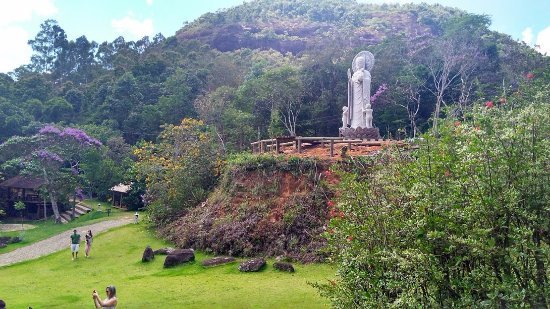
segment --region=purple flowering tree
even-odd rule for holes
[[[22,173],[44,178],[44,188],[48,195],[54,214],[56,222],[60,222],[60,215],[58,203],[62,198],[68,201],[68,197],[78,197],[83,195],[80,186],[80,169],[81,157],[88,149],[101,146],[101,142],[87,135],[84,131],[73,128],[66,128],[62,129],[48,124],[35,135],[30,137],[13,137],[0,146],[0,161],[17,162],[22,169]]]

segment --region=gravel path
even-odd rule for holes
[[[36,228],[36,226],[35,225],[27,224],[23,224],[23,226],[20,224],[0,224],[0,231],[7,232],[12,231],[16,231],[27,230]]]
[[[72,234],[73,229],[71,229],[52,237],[40,241],[24,247],[19,248],[13,251],[0,255],[0,267],[24,261],[33,259],[65,249],[69,250],[70,235]],[[116,227],[128,224],[132,222],[132,218],[123,218],[121,219],[104,221],[90,225],[78,227],[76,228],[83,240],[86,230],[92,230],[94,236],[103,231]],[[81,250],[83,247],[81,243]]]

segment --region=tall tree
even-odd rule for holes
[[[444,26],[445,33],[442,37],[435,39],[432,48],[432,53],[423,58],[430,73],[433,84],[433,88],[429,88],[435,97],[436,101],[433,123],[434,133],[437,134],[437,126],[441,111],[442,105],[446,105],[446,97],[454,84],[460,82],[460,95],[450,99],[460,103],[460,107],[466,105],[469,100],[469,95],[473,85],[473,79],[476,68],[480,65],[483,55],[478,37],[487,31],[487,27],[490,21],[487,16],[468,14],[463,15],[449,20]]]
[[[66,33],[58,24],[58,22],[52,19],[49,19],[42,23],[40,27],[41,29],[33,40],[29,40],[28,43],[32,48],[34,53],[31,58],[31,63],[30,67],[35,71],[48,73],[52,72],[55,65],[55,62],[62,50],[68,48],[68,43]]]

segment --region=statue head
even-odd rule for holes
[[[360,51],[354,58],[352,62],[352,69],[355,73],[358,69],[365,69],[370,72],[374,64],[374,55],[368,51]]]
[[[347,112],[348,111],[348,107],[347,106],[343,106],[342,109],[343,112]]]
[[[365,68],[365,58],[363,56],[359,56],[361,57],[356,58],[356,67],[359,68]]]

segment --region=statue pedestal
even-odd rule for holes
[[[339,131],[340,136],[347,138],[368,139],[380,139],[379,129],[377,128],[363,128],[360,127],[356,128],[340,128]]]

